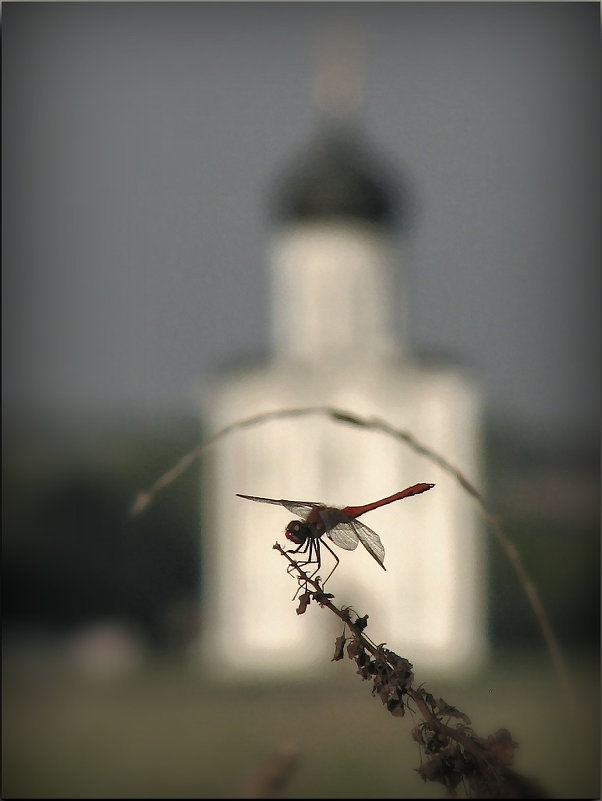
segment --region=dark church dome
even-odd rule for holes
[[[345,128],[332,128],[322,131],[307,150],[285,171],[276,187],[274,209],[276,217],[282,222],[297,222],[327,220],[342,220],[361,221],[383,225],[390,225],[399,220],[401,210],[398,189],[393,187],[390,178],[390,171],[370,152],[357,134]]]

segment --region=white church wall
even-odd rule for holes
[[[371,636],[430,669],[455,670],[477,667],[484,655],[483,637],[482,536],[474,504],[449,475],[431,461],[382,433],[333,423],[329,418],[313,416],[276,420],[236,432],[221,442],[212,457],[214,482],[205,492],[205,503],[217,506],[204,537],[219,540],[207,549],[209,579],[206,592],[213,595],[207,640],[225,667],[234,672],[311,672],[321,660],[314,644],[323,639],[328,627],[327,616],[311,606],[301,620],[295,613],[295,581],[286,574],[286,563],[271,547],[276,540],[285,545],[283,530],[292,515],[283,508],[253,503],[236,497],[237,492],[276,498],[317,501],[340,506],[374,501],[420,480],[437,484],[429,493],[369,512],[364,521],[380,535],[386,550],[385,573],[362,547],[347,553],[332,546],[342,561],[327,585],[340,604],[352,604],[360,614],[370,614]],[[371,367],[310,373],[314,382],[307,382],[303,369],[269,368],[227,382],[213,405],[213,430],[264,411],[323,404],[345,409],[361,416],[378,416],[411,433],[474,477],[478,468],[475,424],[478,398],[464,381],[450,373],[417,376],[414,368]],[[323,577],[334,561],[325,551]]]

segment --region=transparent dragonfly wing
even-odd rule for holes
[[[359,541],[352,521],[348,521],[346,522],[340,522],[329,531],[328,530],[327,535],[331,541],[339,547],[346,550],[356,550]]]
[[[375,560],[384,568],[384,564],[385,550],[379,537],[375,532],[363,523],[355,519],[352,524],[361,543]]]
[[[281,499],[280,500],[242,494],[237,493],[237,496],[250,500],[258,502],[282,506],[295,515],[305,518],[314,507],[322,508],[325,504],[302,501],[297,501]]]
[[[349,520],[348,522],[340,523],[335,526],[328,534],[331,540],[340,547],[349,550],[355,549],[359,540],[372,557],[384,568],[384,564],[385,550],[378,535],[366,525],[357,520]]]

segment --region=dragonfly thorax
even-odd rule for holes
[[[297,545],[302,545],[311,535],[311,526],[304,522],[299,520],[292,520],[287,526],[285,530],[285,537]]]

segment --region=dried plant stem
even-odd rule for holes
[[[283,419],[317,414],[328,417],[336,422],[382,432],[406,444],[415,452],[429,459],[455,478],[462,488],[477,502],[486,521],[511,564],[526,595],[543,635],[562,689],[564,698],[577,731],[580,732],[578,706],[573,685],[556,637],[536,587],[528,575],[518,551],[503,530],[500,523],[487,506],[483,497],[458,468],[432,449],[421,443],[410,432],[391,426],[388,422],[376,417],[364,418],[348,411],[325,406],[275,410],[254,415],[226,426],[185,455],[156,481],[148,491],[139,494],[129,514],[136,516],[147,508],[157,493],[169,485],[188,469],[205,450],[227,435],[237,430],[247,428],[276,419]]]
[[[458,787],[463,787],[469,796],[480,798],[544,798],[546,794],[538,783],[515,772],[511,767],[517,745],[508,730],[501,729],[486,738],[479,737],[471,727],[471,721],[467,714],[450,705],[441,698],[437,699],[421,685],[416,687],[412,663],[382,645],[376,645],[365,633],[368,615],[360,617],[350,608],[338,608],[332,601],[333,595],[325,592],[318,578],[308,575],[298,563],[276,542],[273,547],[290,562],[289,573],[296,572],[300,588],[304,590],[299,597],[298,614],[304,614],[312,601],[336,615],[344,624],[343,634],[336,640],[333,661],[344,659],[345,643],[348,656],[357,663],[359,676],[373,683],[372,694],[378,696],[391,714],[402,718],[407,710],[413,713],[410,700],[422,721],[412,729],[412,737],[418,743],[421,753],[421,765],[417,770],[424,780],[442,783],[449,795],[456,797]]]

